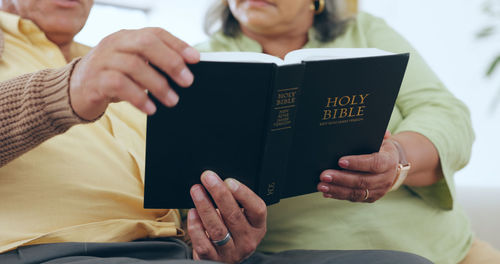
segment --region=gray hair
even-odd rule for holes
[[[342,18],[340,10],[342,9],[337,0],[325,0],[325,8],[322,13],[315,15],[313,26],[317,30],[316,39],[322,42],[327,42],[333,40],[344,32],[348,19]],[[223,1],[216,1],[208,10],[205,17],[204,30],[209,36],[220,28],[216,26],[220,26],[224,35],[231,37],[237,37],[241,32],[239,23],[232,14],[227,4]],[[215,31],[214,28],[218,28]]]

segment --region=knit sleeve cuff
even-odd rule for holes
[[[41,80],[39,90],[44,102],[43,111],[55,132],[62,133],[75,124],[88,123],[96,120],[86,120],[78,116],[74,111],[70,103],[69,88],[70,79],[73,69],[80,59],[80,58],[74,60],[69,64],[64,67],[57,69],[50,69],[40,72],[40,76]]]

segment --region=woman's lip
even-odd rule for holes
[[[252,6],[256,6],[258,7],[265,6],[274,5],[274,4],[268,1],[264,0],[247,0],[248,4]]]
[[[53,0],[54,4],[58,6],[58,7],[65,8],[72,8],[77,6],[80,5],[80,1],[78,0]]]

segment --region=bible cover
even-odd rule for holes
[[[253,190],[269,205],[285,198],[315,192],[321,171],[332,168],[339,169],[337,162],[341,156],[373,153],[379,150],[386,129],[395,103],[410,54],[395,54],[382,56],[312,61],[278,66],[272,63],[220,62],[203,61],[190,67],[196,79],[190,88],[180,88],[170,82],[181,98],[177,106],[168,109],[155,100],[158,110],[153,116],[149,116],[147,122],[145,187],[144,208],[190,208],[194,207],[189,191],[191,186],[200,182],[200,175],[205,170],[212,170],[222,178],[235,178]]]

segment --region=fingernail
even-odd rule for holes
[[[191,191],[193,199],[199,201],[201,201],[205,199],[204,194],[200,187],[193,187]]]
[[[319,188],[320,191],[324,193],[329,191],[329,187],[325,185],[321,185]]]
[[[333,178],[332,175],[324,175],[323,177],[323,181],[326,182],[330,183],[333,182]]]
[[[324,193],[323,196],[323,197],[328,198],[333,198],[333,195]]]
[[[339,160],[339,166],[343,168],[347,168],[349,165],[349,161],[344,159],[340,159],[342,160]]]
[[[221,181],[219,177],[215,175],[215,173],[211,171],[207,171],[203,173],[202,177],[202,181],[204,181],[208,187],[212,187],[220,183],[220,181]]]
[[[198,51],[195,49],[191,47],[188,47],[182,51],[182,53],[183,57],[191,61],[198,61],[200,59],[200,55]]]
[[[195,209],[190,209],[188,212],[188,218],[192,220],[196,218],[196,213]]]
[[[190,72],[188,68],[185,68],[181,71],[180,76],[180,77],[183,81],[186,86],[190,86],[193,82],[194,78],[193,74]]]
[[[144,106],[144,111],[149,115],[151,115],[155,113],[156,111],[156,107],[153,102],[152,103],[149,99]]]
[[[167,100],[170,105],[175,105],[177,104],[179,100],[179,97],[173,90],[169,90],[167,93]]]
[[[235,179],[229,178],[225,180],[225,182],[232,191],[235,192],[238,190],[240,183],[240,182]]]

